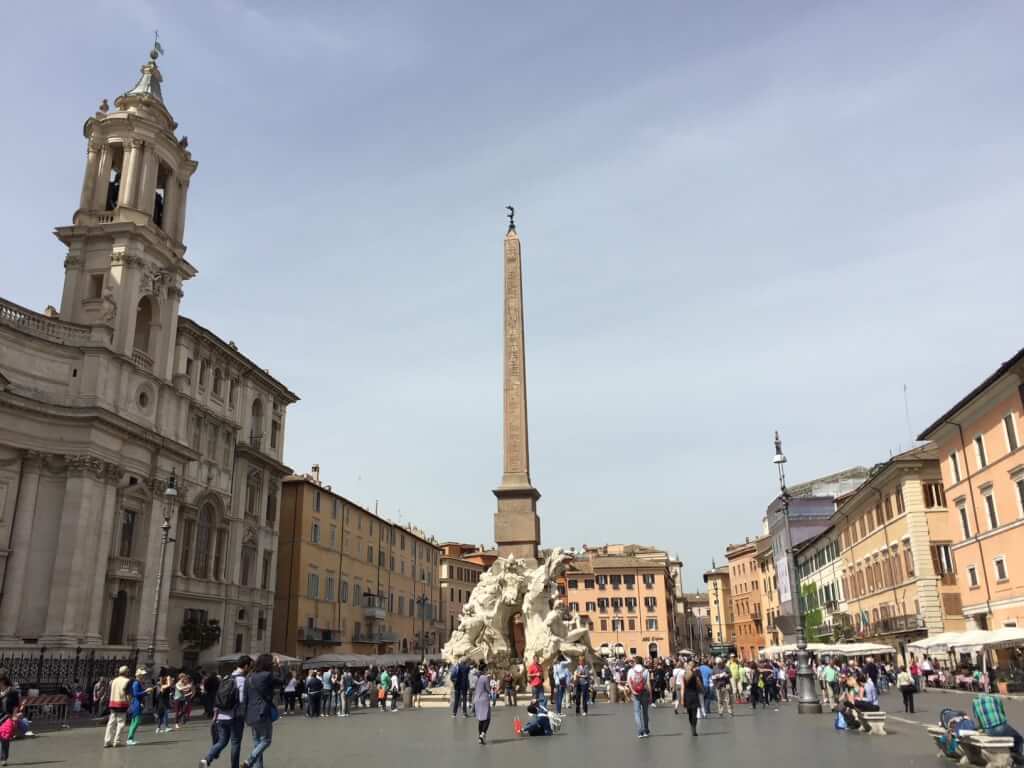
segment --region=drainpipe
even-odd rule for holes
[[[965,440],[962,425],[956,422],[948,420],[944,422],[957,427],[959,434],[968,488],[968,495],[974,520],[974,540],[977,544],[982,568],[986,593],[986,625],[992,616],[990,587],[982,544],[979,537],[980,528],[974,496],[972,477],[967,456]]]

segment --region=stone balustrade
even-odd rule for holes
[[[108,572],[111,575],[123,578],[134,578],[141,579],[143,571],[143,562],[140,560],[126,557],[114,556],[109,559]]]
[[[0,298],[0,324],[8,325],[35,336],[60,343],[74,345],[87,343],[91,337],[89,327],[67,322],[34,312],[4,299]]]
[[[136,367],[137,367],[148,372],[153,372],[153,359],[147,354],[141,350],[135,349],[132,353],[132,361]]]

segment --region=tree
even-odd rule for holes
[[[213,646],[221,639],[221,628],[217,619],[203,620],[195,618],[189,618],[184,621],[179,633],[179,642],[183,643],[187,649],[201,651]]]

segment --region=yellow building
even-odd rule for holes
[[[755,555],[760,583],[761,615],[764,617],[762,633],[762,643],[764,647],[780,645],[783,641],[782,634],[776,627],[775,622],[780,612],[780,600],[771,538],[766,536],[758,541]]]
[[[960,596],[951,551],[952,537],[936,447],[930,444],[904,452],[875,467],[867,481],[844,498],[833,519],[838,536],[842,570],[842,594],[856,636],[890,643],[904,653],[905,645],[927,634],[964,629]]]
[[[271,645],[278,652],[305,658],[327,653],[356,653],[372,655],[385,653],[438,654],[445,625],[441,616],[440,566],[441,550],[436,542],[415,529],[391,523],[321,484],[317,466],[311,475],[289,476],[282,485],[279,553]]]
[[[705,572],[703,576],[706,584],[709,601],[709,618],[712,635],[712,643],[717,645],[732,644],[735,631],[734,627],[731,595],[729,566],[719,566]]]
[[[637,545],[608,545],[596,548],[585,548],[572,564],[559,584],[559,591],[571,610],[577,611],[590,627],[593,646],[606,655],[666,656],[674,650],[671,646],[675,633],[675,584],[677,563],[664,551]]]
[[[458,626],[462,610],[483,573],[497,556],[495,552],[484,552],[479,547],[453,542],[443,542],[441,546],[442,552],[440,578],[441,595],[443,607],[444,636],[446,641]]]

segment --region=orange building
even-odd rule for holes
[[[937,443],[948,513],[952,555],[961,593],[963,614],[973,628],[997,628],[1005,626],[1024,626],[1024,448],[1024,426],[1021,415],[1024,408],[1024,356],[1023,348],[924,430],[919,438]]]
[[[557,587],[571,610],[577,611],[590,627],[592,645],[606,655],[622,655],[666,656],[674,650],[671,646],[675,633],[675,585],[679,563],[660,550],[636,545],[608,545],[598,548],[585,548],[572,564]]]
[[[747,661],[759,659],[758,650],[764,646],[764,615],[762,605],[761,585],[762,575],[757,558],[758,544],[768,537],[759,537],[753,540],[747,539],[744,543],[731,545],[726,550],[729,571],[730,595],[732,606],[734,636],[732,640],[739,658]]]

